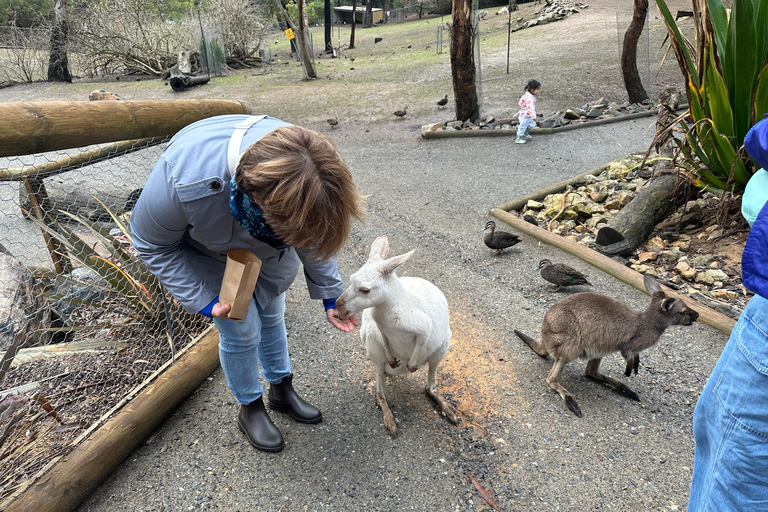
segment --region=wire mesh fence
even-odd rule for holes
[[[6,507],[16,492],[59,457],[67,454],[126,401],[126,397],[155,375],[209,326],[208,319],[184,312],[141,263],[132,248],[128,225],[130,212],[153,165],[164,148],[165,139],[142,140],[24,156],[0,158],[0,388],[0,510]]]

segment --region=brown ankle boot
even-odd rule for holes
[[[238,415],[238,425],[243,432],[250,443],[259,450],[267,452],[276,452],[282,450],[285,444],[282,436],[278,429],[272,422],[265,408],[262,397],[261,397],[247,405],[241,405],[240,413]]]
[[[322,412],[308,403],[298,396],[292,385],[293,374],[283,378],[279,384],[271,384],[269,391],[268,403],[271,409],[276,411],[289,413],[294,420],[304,423],[319,423],[322,419]]]

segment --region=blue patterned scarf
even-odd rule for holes
[[[230,208],[233,216],[240,225],[249,232],[251,236],[258,240],[268,244],[276,249],[284,249],[288,247],[281,238],[277,236],[269,225],[265,221],[262,210],[257,204],[253,202],[241,191],[237,187],[234,175],[230,183]]]

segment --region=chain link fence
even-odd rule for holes
[[[17,491],[57,459],[66,454],[121,407],[129,395],[175,359],[175,355],[196,340],[210,324],[207,318],[186,313],[163,289],[135,255],[128,227],[130,212],[167,139],[144,139],[56,152],[0,158],[0,400],[0,509],[5,509]]]

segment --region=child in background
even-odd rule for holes
[[[530,80],[525,87],[525,92],[519,101],[520,111],[518,112],[519,126],[517,134],[516,143],[522,144],[532,139],[529,133],[531,127],[536,127],[536,98],[542,85],[536,80]]]

